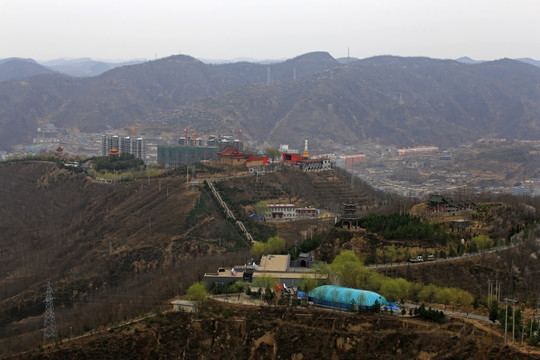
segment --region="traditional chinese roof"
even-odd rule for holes
[[[219,157],[232,157],[234,158],[245,157],[244,153],[237,150],[234,146],[229,145],[217,153]]]

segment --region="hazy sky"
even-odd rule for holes
[[[526,57],[540,59],[540,1],[536,0],[395,0],[349,0],[320,1],[316,0],[192,0],[0,0],[0,58],[15,57],[27,57],[43,60],[65,57],[89,57],[100,59],[119,59],[164,57],[174,54],[186,54],[205,59],[230,59],[244,57],[259,59],[279,59],[290,58],[310,51],[327,51],[336,58],[346,56],[349,47],[351,56],[361,58],[386,54],[405,56],[425,56],[439,58],[457,58],[465,55],[477,59],[517,58]]]

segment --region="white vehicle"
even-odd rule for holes
[[[423,256],[419,255],[415,258],[411,258],[410,257],[409,262],[413,263],[422,262],[424,261]]]

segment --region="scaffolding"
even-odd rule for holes
[[[218,147],[189,146],[179,145],[158,145],[157,149],[158,161],[159,166],[166,168],[174,168],[180,166],[187,165],[205,160],[212,160],[217,158]]]

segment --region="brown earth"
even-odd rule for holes
[[[242,261],[247,255],[245,242],[234,226],[223,218],[222,213],[205,188],[192,191],[182,176],[111,184],[99,184],[80,174],[61,169],[53,162],[26,161],[0,164],[0,311],[0,354],[12,346],[7,343],[18,336],[43,326],[41,315],[44,311],[45,290],[48,280],[52,284],[58,317],[62,318],[61,326],[71,325],[75,333],[82,331],[83,325],[91,327],[117,318],[130,317],[142,309],[152,308],[165,296],[169,297],[183,292],[206,271],[214,270],[225,262]],[[25,347],[24,341],[15,348]]]
[[[480,327],[472,322],[452,319],[441,325],[412,318],[395,316],[346,314],[302,308],[270,307],[252,307],[211,302],[203,312],[198,314],[170,313],[150,318],[140,323],[113,328],[107,332],[18,356],[23,359],[94,359],[98,358],[137,359],[159,358],[202,359],[413,359],[537,359],[539,354],[529,354],[502,344],[500,332],[488,325]]]

